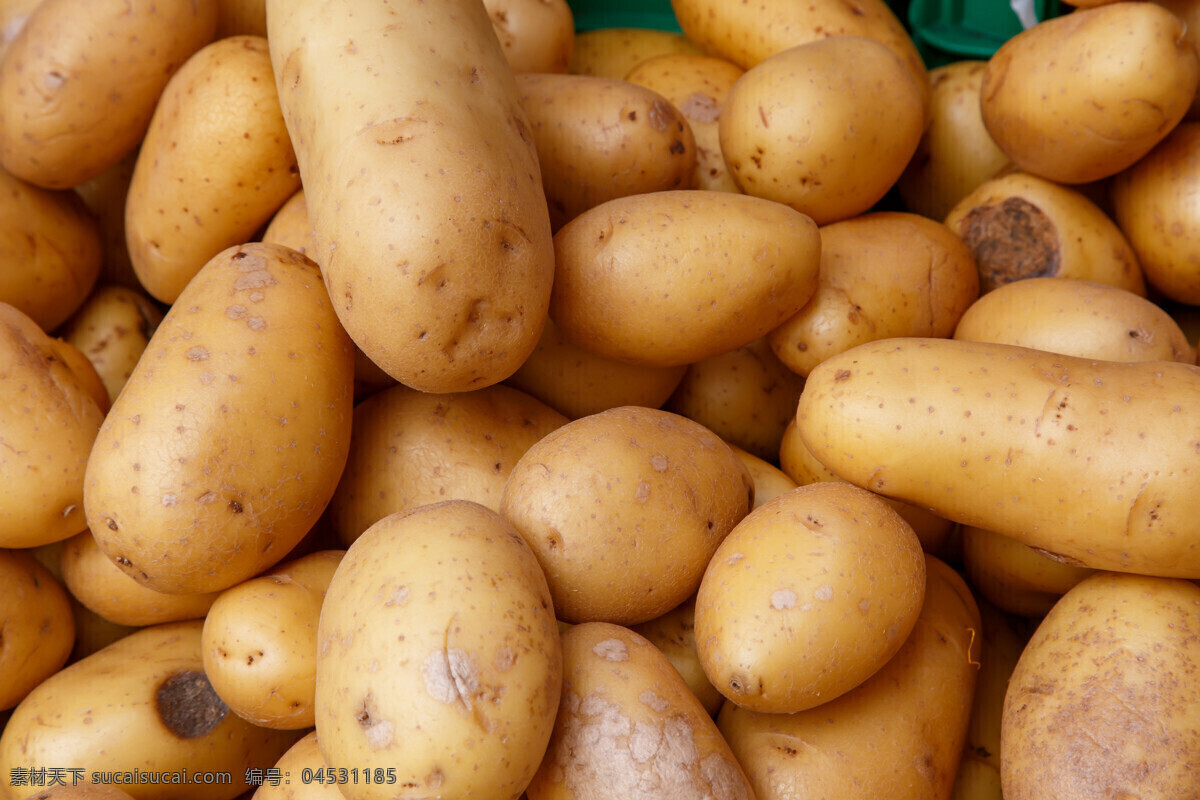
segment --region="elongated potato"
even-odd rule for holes
[[[946,518],[1000,533],[1092,568],[1175,577],[1200,577],[1200,495],[1195,490],[1195,456],[1200,447],[1200,368],[1175,362],[1100,362],[1017,347],[950,340],[913,338],[885,340],[857,347],[823,362],[809,377],[796,414],[801,439],[822,463],[852,483],[932,510]]]
[[[398,381],[422,391],[449,392],[481,388],[509,377],[535,348],[546,314],[555,265],[549,218],[535,149],[513,76],[480,0],[361,1],[349,15],[343,6],[312,0],[268,0],[268,36],[280,99],[304,184],[317,255],[340,320],[362,352]]]

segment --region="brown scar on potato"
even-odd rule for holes
[[[1020,197],[1008,197],[997,206],[989,205],[976,207],[967,214],[959,225],[959,232],[970,248],[979,268],[982,288],[985,292],[1019,279],[1054,276],[1060,269],[1060,250],[1057,230],[1051,218],[1035,205]]]
[[[202,671],[186,670],[171,674],[160,683],[155,692],[155,709],[164,726],[173,734],[182,739],[198,738],[212,731],[228,714],[228,707],[217,694]]]

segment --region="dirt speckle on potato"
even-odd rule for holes
[[[795,592],[789,589],[780,589],[771,594],[771,607],[775,610],[786,610],[794,607],[798,598]]]
[[[205,674],[198,670],[187,670],[168,675],[157,688],[155,694],[155,708],[162,723],[171,733],[182,739],[198,738],[210,732],[225,718],[229,709],[216,693]]]
[[[959,232],[970,248],[979,268],[983,292],[1020,279],[1055,276],[1060,269],[1060,252],[1057,230],[1052,220],[1037,206],[1019,197],[1008,197],[998,205],[979,206],[971,210],[959,225]]]
[[[186,351],[185,355],[189,361],[203,361],[209,359],[209,353],[206,348],[199,346],[195,346]]]
[[[592,652],[597,656],[608,661],[620,662],[628,660],[628,652],[625,643],[618,639],[607,639],[598,643],[592,648]]]

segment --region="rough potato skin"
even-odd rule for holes
[[[548,213],[535,151],[513,78],[483,5],[477,0],[359,2],[352,8],[331,0],[271,0],[268,4],[268,36],[282,108],[304,183],[319,263],[341,322],[364,354],[403,384],[428,392],[467,391],[496,383],[514,373],[536,345],[545,319],[554,266]]]

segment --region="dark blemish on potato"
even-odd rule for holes
[[[1020,279],[1057,275],[1060,268],[1060,251],[1057,231],[1053,221],[1039,208],[1020,197],[1009,197],[997,206],[982,206],[972,209],[959,224],[959,232],[975,256],[982,283],[981,293]]]
[[[637,118],[637,114],[636,111],[630,111],[627,116],[627,119],[632,122],[636,122]]]
[[[110,530],[117,531],[118,527],[117,523],[110,517],[105,519],[105,524]]]
[[[793,757],[798,754],[798,750],[787,745],[773,745],[773,748],[782,753],[788,757]]]
[[[239,502],[235,500],[231,500],[228,505],[228,506],[235,514],[239,514],[243,513],[243,506]]]
[[[836,372],[834,376],[834,382],[840,382],[845,381],[851,377],[851,372],[845,369],[841,369]]]
[[[686,153],[686,147],[684,143],[677,139],[672,142],[669,149],[670,152],[675,155],[681,155]]]
[[[760,105],[758,108],[759,116],[764,128],[769,128],[769,119],[767,114],[764,108]]]
[[[166,677],[155,691],[155,707],[161,721],[170,732],[182,739],[190,739],[204,736],[214,729],[228,714],[229,709],[213,689],[208,679],[201,670],[185,670]]]

